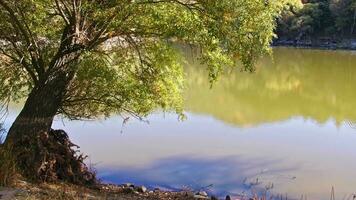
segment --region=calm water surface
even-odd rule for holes
[[[253,74],[242,73],[238,71],[225,74],[219,82],[210,90],[204,66],[191,61],[187,63],[186,71],[187,75],[186,103],[187,121],[179,122],[176,115],[155,113],[148,118],[149,124],[132,120],[122,126],[122,118],[114,117],[107,120],[91,122],[72,122],[57,120],[54,128],[63,128],[69,132],[74,142],[80,145],[82,151],[90,155],[90,161],[96,168],[101,179],[107,182],[118,183],[129,182],[170,189],[192,188],[197,189],[210,185],[209,191],[216,195],[237,194],[263,188],[272,188],[270,192],[279,193],[298,198],[304,194],[310,199],[329,199],[332,186],[334,186],[337,198],[342,199],[356,192],[356,122],[356,67],[356,52],[329,51],[276,48],[274,52],[273,60],[269,58],[262,59],[258,64],[257,72]],[[15,117],[13,111],[9,118]]]

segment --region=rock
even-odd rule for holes
[[[195,194],[197,195],[203,196],[207,197],[209,195],[204,191],[200,191]]]
[[[196,193],[195,192],[194,198],[199,199],[208,199],[208,194],[204,191],[200,191]]]
[[[7,200],[16,199],[16,196],[19,192],[19,190],[7,188],[0,188],[0,199],[3,200]]]
[[[136,192],[137,191],[141,193],[145,193],[147,190],[148,189],[144,186],[140,186],[136,188]]]
[[[153,192],[154,191],[155,192],[159,192],[161,190],[158,188],[154,188]]]
[[[226,200],[232,200],[230,196],[228,194],[225,199]]]
[[[125,187],[134,187],[134,184],[130,183],[126,183],[122,185]]]
[[[206,196],[199,195],[195,194],[194,197],[196,199],[201,199],[199,200],[204,199],[208,199],[208,197]]]

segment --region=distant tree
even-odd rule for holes
[[[278,21],[278,32],[280,36],[285,36],[296,37],[301,35],[308,36],[320,36],[324,35],[331,36],[335,36],[338,34],[353,34],[355,29],[356,21],[356,0],[312,0],[307,2],[301,7],[291,7],[283,11],[281,17]]]
[[[317,30],[320,30],[321,24],[323,17],[323,11],[320,3],[307,3],[302,6],[291,6],[287,9],[283,11],[281,17],[278,22],[279,26],[278,29],[280,34],[290,36],[294,38],[299,38],[303,36],[315,34]]]
[[[330,7],[331,11],[335,17],[336,18],[335,25],[338,29],[338,30],[342,31],[346,30],[346,32],[351,34],[351,36],[354,32],[356,21],[356,0],[331,0]]]

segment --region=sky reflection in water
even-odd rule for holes
[[[356,130],[350,129],[348,125],[336,126],[333,120],[321,125],[311,120],[305,120],[301,118],[294,118],[281,122],[246,128],[238,128],[224,123],[211,117],[189,114],[189,120],[185,122],[177,122],[176,116],[167,116],[157,115],[151,116],[149,125],[133,121],[126,125],[122,134],[120,120],[116,118],[100,123],[96,122],[86,123],[78,122],[69,124],[65,129],[69,131],[74,141],[80,144],[83,152],[88,153],[103,180],[116,183],[131,182],[148,185],[152,187],[162,187],[172,189],[178,189],[187,186],[196,189],[212,184],[211,192],[216,194],[237,193],[249,190],[248,183],[252,183],[258,178],[261,183],[260,187],[269,186],[272,182],[274,186],[273,191],[277,193],[287,193],[298,197],[302,194],[308,194],[308,198],[314,198],[328,197],[331,186],[335,186],[339,195],[349,194],[354,191],[356,183],[355,161],[356,151],[355,152]],[[57,127],[63,127],[58,122]]]

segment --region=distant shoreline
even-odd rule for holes
[[[352,51],[356,50],[356,39],[349,39],[335,40],[328,38],[307,39],[304,40],[286,39],[281,38],[276,40],[272,42],[272,47],[291,47],[300,48],[311,49],[332,50],[348,50]]]

